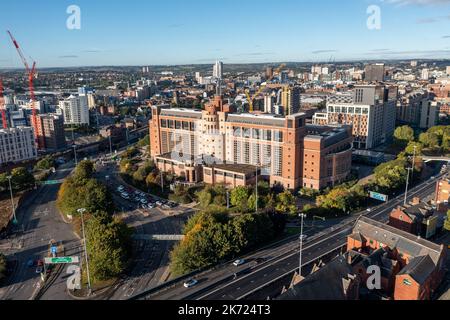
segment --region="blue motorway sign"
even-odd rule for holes
[[[51,249],[51,253],[55,253],[56,255],[57,251],[57,247],[56,246],[52,246]]]
[[[381,201],[386,202],[388,201],[388,196],[386,195],[374,192],[370,192],[370,198]]]

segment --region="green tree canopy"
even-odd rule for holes
[[[185,239],[177,245],[171,253],[171,271],[176,275],[182,275],[207,266],[215,264],[222,260],[229,259],[240,254],[244,251],[257,246],[271,239],[274,234],[274,227],[270,219],[267,214],[252,214],[248,213],[230,217],[226,209],[215,209],[198,213],[188,220],[184,229],[185,235]]]
[[[394,138],[397,143],[402,145],[406,145],[410,142],[414,140],[414,131],[411,127],[407,126],[400,126],[402,127],[397,127],[394,133]]]
[[[50,156],[46,156],[46,157],[42,159],[36,164],[35,169],[36,170],[48,170],[55,166],[55,164],[54,159]]]
[[[248,208],[249,191],[248,187],[238,186],[231,191],[231,204],[235,207],[241,212],[247,212]]]
[[[35,183],[35,181],[34,177],[26,168],[22,167],[14,168],[11,172],[12,179],[11,180],[12,188],[17,191],[20,191],[29,189],[33,187]]]
[[[282,213],[286,213],[292,215],[296,215],[297,213],[297,209],[295,197],[293,195],[290,191],[286,190],[278,195],[276,204],[275,208],[277,212]]]
[[[86,226],[87,249],[89,257],[91,275],[94,280],[101,281],[108,280],[117,276],[123,271],[126,265],[127,259],[130,253],[131,235],[131,230],[122,222],[116,219],[111,218],[106,212],[100,212],[91,216],[87,219]]]

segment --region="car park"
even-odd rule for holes
[[[184,287],[186,288],[190,288],[198,284],[198,281],[194,279],[190,279],[192,280],[189,280],[184,283]]]

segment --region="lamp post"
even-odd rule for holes
[[[406,207],[407,203],[408,188],[409,186],[409,179],[410,171],[414,170],[411,168],[407,168],[408,171],[406,183],[406,188],[405,193],[404,204]]]
[[[412,167],[411,180],[413,183],[413,177],[414,173],[415,163],[416,151],[417,147],[418,146],[414,145],[414,151],[413,156]]]
[[[258,193],[258,176],[260,164],[259,160],[256,166],[256,189],[255,187],[256,194],[256,198],[255,203],[256,213],[258,213],[258,198],[259,200]]]
[[[81,214],[82,228],[83,238],[85,254],[86,266],[88,281],[88,296],[92,295],[91,294],[91,285],[89,267],[89,262],[87,248],[87,244],[85,231],[84,222],[84,213],[86,210],[85,208],[82,208],[77,210],[77,212]]]
[[[77,155],[76,148],[76,144],[73,144],[74,154],[75,166],[79,165],[78,164]]]
[[[17,224],[16,212],[15,207],[13,195],[12,183],[11,182],[12,176],[8,176],[9,185],[11,201],[12,208],[14,220],[13,221],[14,224]]]
[[[299,238],[300,243],[299,260],[299,277],[301,277],[302,267],[302,258],[303,240],[303,223],[304,219],[306,216],[307,215],[302,213],[298,216],[301,218],[301,227],[300,240]]]

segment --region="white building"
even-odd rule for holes
[[[16,127],[18,128],[0,129],[0,165],[8,163],[15,163],[28,160],[35,159],[37,156],[37,149],[36,147],[33,129],[32,127]]]
[[[395,101],[388,98],[389,88],[378,85],[355,86],[354,92],[343,94],[339,94],[329,97],[327,101],[327,109],[326,113],[317,113],[313,118],[313,124],[320,125],[353,125],[354,148],[359,149],[370,149],[389,141],[392,137],[395,130],[396,114],[396,108]]]
[[[424,80],[429,80],[430,76],[429,78],[429,69],[426,68],[422,70],[422,72],[421,79]]]
[[[88,99],[86,95],[80,94],[82,95],[75,96],[71,95],[71,96],[64,100],[59,102],[59,113],[62,113],[64,116],[64,121],[66,125],[90,125],[89,116],[89,108]]]
[[[268,94],[264,96],[264,112],[267,113],[273,113],[274,100],[275,98],[272,94]]]
[[[213,68],[213,78],[222,79],[223,77],[223,63],[220,61],[216,61],[216,62]]]
[[[450,75],[450,66],[447,66],[446,69],[446,73],[449,77]]]

